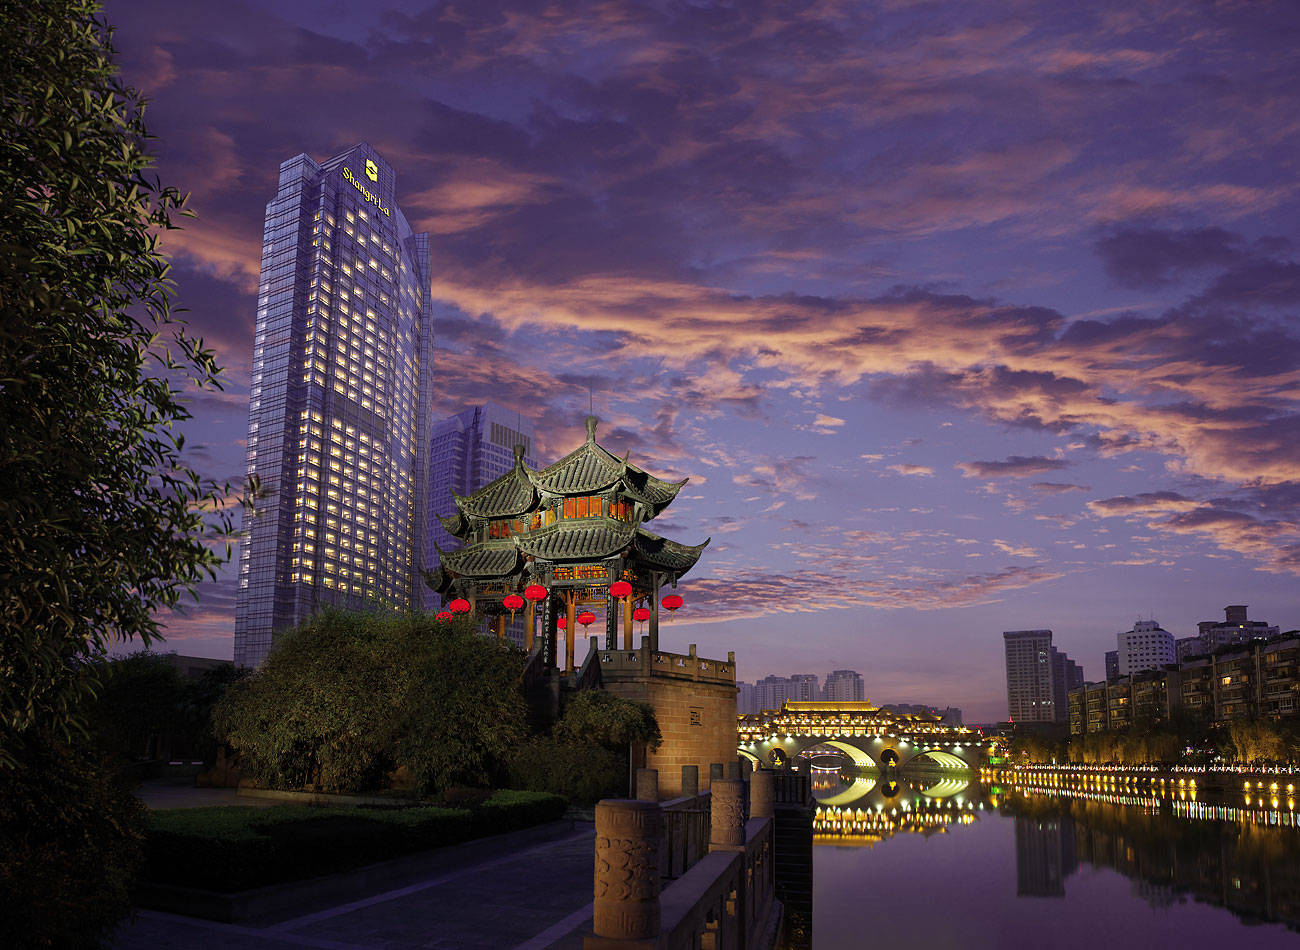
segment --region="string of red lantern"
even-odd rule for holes
[[[635,608],[632,615],[635,622],[639,623],[643,623],[649,619],[650,613],[649,608],[643,606]]]
[[[524,602],[523,598],[516,594],[509,594],[503,599],[502,603],[505,608],[510,611],[512,621],[516,611],[524,606]]]
[[[632,586],[628,582],[620,580],[610,585],[609,592],[612,597],[620,599],[627,597],[632,593]]]
[[[526,600],[531,601],[535,603],[545,599],[547,595],[546,588],[541,585],[534,584],[526,587],[523,595]]]
[[[584,634],[587,627],[595,621],[595,614],[589,611],[585,611],[576,617],[576,621],[584,627]]]
[[[472,608],[469,602],[461,597],[453,600],[447,605],[449,610],[454,614],[461,614],[470,612]]]
[[[450,621],[454,616],[450,611],[445,610],[438,612],[435,616],[435,620],[440,621]]]

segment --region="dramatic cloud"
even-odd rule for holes
[[[1062,459],[1044,457],[1011,456],[1003,460],[987,461],[971,461],[958,463],[957,468],[961,470],[965,477],[993,478],[1012,477],[1027,477],[1068,467],[1069,463]]]

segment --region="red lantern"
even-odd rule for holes
[[[567,618],[561,617],[557,621],[557,628],[562,631],[567,630]]]
[[[545,587],[535,584],[527,587],[524,592],[524,598],[529,601],[538,602],[545,599],[547,592]]]
[[[632,586],[627,581],[618,581],[610,585],[609,592],[612,597],[620,599],[627,597],[632,593]]]
[[[518,594],[509,594],[502,601],[504,607],[510,611],[512,620],[516,611],[524,606],[524,600]]]
[[[452,619],[454,615],[448,610],[439,611],[435,616],[435,620],[440,621],[448,621]]]
[[[469,602],[462,598],[458,598],[451,601],[447,608],[454,614],[462,614],[470,612],[472,608]]]
[[[586,611],[576,616],[576,621],[584,626],[584,634],[586,628],[595,621],[596,617],[592,612]]]
[[[671,613],[683,605],[683,598],[679,595],[671,594],[663,598],[662,602],[662,606]]]
[[[650,613],[649,608],[643,606],[634,609],[632,616],[634,621],[638,623],[642,623],[649,619]]]

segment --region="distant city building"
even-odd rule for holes
[[[1125,729],[1137,720],[1164,720],[1181,711],[1223,722],[1241,718],[1295,716],[1300,709],[1300,635],[1289,634],[1267,639],[1253,639],[1248,643],[1222,648],[1212,654],[1198,655],[1175,665],[1114,678],[1102,683],[1088,683],[1068,694],[1070,733],[1074,734]]]
[[[823,698],[827,701],[865,701],[865,683],[863,677],[854,670],[836,670],[827,675],[823,691]]]
[[[233,658],[239,666],[260,666],[280,632],[297,626],[322,607],[420,609],[427,588],[421,574],[427,530],[427,437],[433,345],[429,235],[413,233],[396,201],[394,170],[367,143],[361,143],[321,164],[302,153],[280,165],[277,191],[266,207],[252,359],[246,472],[261,483],[255,502],[245,512],[240,542]]]
[[[1255,639],[1269,639],[1279,636],[1279,627],[1263,621],[1247,619],[1247,605],[1231,605],[1224,608],[1226,618],[1222,621],[1203,621],[1198,624],[1198,638],[1200,642],[1200,653],[1208,654],[1221,647],[1247,643]]]
[[[755,701],[758,711],[780,709],[785,701],[791,697],[791,680],[787,677],[770,675],[754,683]]]
[[[1203,652],[1199,635],[1182,638],[1176,638],[1174,642],[1175,652],[1175,662],[1181,663]],[[1108,667],[1107,675],[1108,679],[1118,675],[1117,663],[1113,674]]]
[[[429,534],[425,560],[430,572],[440,565],[439,549],[446,551],[460,548],[461,544],[446,531],[441,519],[455,517],[458,510],[452,494],[465,497],[513,470],[515,464],[514,449],[517,444],[524,447],[523,463],[536,469],[533,422],[511,410],[489,402],[454,414],[433,425],[429,437],[429,501],[433,516],[429,520]],[[522,647],[525,641],[524,618],[520,615],[507,623],[506,637]],[[433,607],[437,597],[427,588],[426,606]]]
[[[1105,651],[1104,658],[1104,678],[1108,680],[1119,676],[1119,655],[1118,650]]]
[[[792,674],[790,678],[790,690],[789,699],[800,701],[816,701],[822,699],[822,691],[819,685],[819,677],[813,674]]]
[[[1006,651],[1006,709],[1010,718],[1018,723],[1062,723],[1065,710],[1058,711],[1057,702],[1063,665],[1052,645],[1052,630],[1005,630],[1001,637]]]
[[[757,703],[755,684],[738,681],[737,712],[742,715],[751,715],[756,714],[761,710]]]
[[[1146,670],[1156,669],[1177,662],[1173,635],[1161,628],[1155,620],[1141,621],[1135,623],[1132,630],[1117,634],[1118,672],[1119,676],[1127,676]]]
[[[1081,666],[1066,654],[1052,646],[1051,650],[1053,697],[1054,708],[1060,721],[1060,711],[1066,710],[1069,691],[1083,685],[1084,678]]]

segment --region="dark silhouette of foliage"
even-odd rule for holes
[[[231,524],[220,512],[211,528],[204,519],[220,508],[225,487],[207,483],[183,461],[184,385],[216,386],[219,368],[201,340],[192,339],[172,311],[168,265],[158,248],[158,236],[183,211],[184,195],[150,177],[143,100],[117,78],[108,28],[96,19],[97,4],[83,0],[40,0],[0,7],[0,252],[0,518],[0,604],[5,632],[0,649],[0,767],[11,765],[14,740],[29,728],[46,726],[66,735],[78,727],[77,705],[93,681],[77,673],[78,663],[117,641],[136,639],[146,645],[158,636],[158,608],[172,607],[221,561],[204,536],[228,532]]]
[[[486,785],[499,771],[503,756],[525,735],[526,710],[520,690],[523,655],[477,634],[469,618],[444,623],[427,617],[327,610],[277,641],[264,666],[231,689],[213,713],[218,736],[238,752],[243,771],[270,787],[295,788],[311,786],[328,791],[358,791],[383,786],[387,774],[400,764],[410,769],[420,792],[437,793],[456,785]]]

